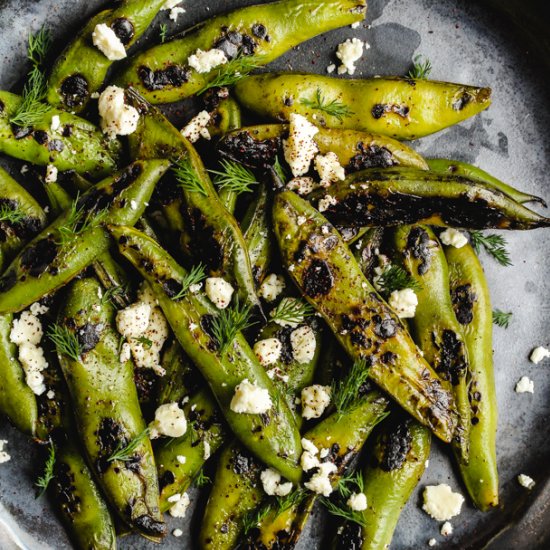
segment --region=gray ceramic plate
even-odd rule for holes
[[[336,44],[349,37],[358,36],[372,46],[361,61],[359,75],[405,74],[415,53],[427,55],[434,66],[432,78],[491,86],[494,90],[494,106],[475,119],[414,144],[421,153],[475,162],[506,181],[549,199],[550,141],[548,135],[550,120],[548,74],[537,61],[537,47],[542,59],[548,50],[548,0],[495,0],[498,11],[484,4],[457,0],[371,0],[367,21],[360,29],[345,28],[305,44],[279,61],[275,67],[322,72],[333,59]],[[423,548],[432,536],[445,548],[548,548],[550,527],[547,514],[550,496],[547,486],[550,460],[550,387],[549,364],[533,365],[527,359],[532,347],[550,343],[548,298],[550,285],[547,257],[550,246],[550,232],[538,231],[507,235],[514,267],[501,268],[484,257],[495,307],[515,312],[509,330],[495,329],[495,362],[500,415],[498,445],[499,466],[502,483],[502,508],[483,515],[468,504],[453,522],[454,534],[445,540],[439,533],[439,525],[420,510],[420,491],[425,484],[445,482],[464,492],[446,452],[436,444],[422,482],[401,516],[392,548]],[[6,439],[12,460],[0,466],[0,548],[65,549],[71,546],[46,497],[35,501],[33,487],[35,457],[31,444],[0,419],[0,439]],[[25,71],[24,54],[26,37],[45,23],[52,29],[61,46],[90,14],[106,3],[100,0],[0,0],[0,88],[9,89],[16,85]],[[157,20],[176,30],[237,6],[253,3],[249,0],[186,0],[187,11],[174,26],[165,12]],[[322,548],[323,515],[317,510],[300,543],[299,548]],[[191,512],[185,520],[170,520],[170,528],[181,527],[186,535],[178,539],[168,535],[164,548],[191,548]],[[535,395],[514,393],[515,382],[524,374],[535,380]],[[133,535],[120,541],[120,548],[143,549],[156,546]],[[538,483],[531,493],[519,486],[515,478],[520,473],[530,474]],[[502,16],[500,9],[516,17],[518,26]],[[197,503],[199,518],[201,498],[194,492],[191,499]],[[534,48],[527,38],[538,39]]]

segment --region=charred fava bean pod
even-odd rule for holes
[[[450,292],[449,272],[443,249],[435,234],[428,226],[403,226],[396,229],[394,235],[394,243],[398,260],[410,275],[416,284],[415,291],[418,301],[414,317],[408,320],[412,336],[428,362],[453,394],[458,416],[458,424],[453,440],[453,446],[461,462],[468,463],[469,434],[471,423],[469,396],[468,354],[461,327],[454,313]]]
[[[10,120],[23,100],[20,96],[0,90],[0,152],[21,160],[42,166],[52,165],[61,171],[74,170],[80,174],[88,174],[93,177],[103,177],[111,173],[116,169],[117,161],[121,151],[121,143],[117,140],[107,140],[96,126],[84,119],[70,113],[52,108],[45,113],[40,121],[31,127],[22,128],[10,125]],[[60,121],[59,130],[51,131],[53,116],[58,116]]]
[[[402,78],[380,78],[361,80],[351,80],[313,74],[290,74],[267,73],[242,79],[235,86],[236,99],[245,107],[264,117],[287,122],[291,113],[299,113],[313,122],[329,128],[343,128],[376,133],[402,140],[417,139],[439,131],[479,113],[490,105],[491,89],[443,82]]]
[[[142,216],[156,183],[168,168],[169,162],[161,160],[135,162],[127,168],[97,184],[79,198],[68,211],[63,214],[29,243],[18,255],[0,278],[0,313],[19,311],[65,284],[90,264],[101,254],[108,250],[110,239],[102,224],[107,223],[132,225]]]
[[[376,227],[372,228],[368,228],[366,232],[361,235],[357,240],[352,243],[348,243],[361,270],[367,279],[372,280],[373,276],[373,271],[377,257],[377,252],[381,247],[384,236],[384,229]]]
[[[209,86],[225,84],[221,78],[225,75],[230,76],[270,62],[302,42],[327,31],[363,20],[365,15],[365,0],[331,0],[320,3],[315,0],[282,0],[277,2],[246,7],[212,18],[195,28],[135,56],[128,67],[118,79],[119,83],[136,88],[151,103],[166,103],[176,101],[200,92]],[[202,61],[203,53],[215,50],[217,63]]]
[[[299,481],[301,473],[298,463],[301,452],[300,436],[288,406],[261,366],[241,333],[230,330],[228,325],[224,325],[219,312],[203,294],[186,293],[182,285],[187,274],[159,245],[135,229],[111,225],[110,230],[117,241],[121,252],[150,284],[161,307],[179,342],[206,379],[227,422],[241,443],[255,455],[294,483]],[[258,406],[250,407],[241,404],[235,389],[245,382],[261,394],[262,399]],[[224,333],[230,334],[230,341],[225,341]]]
[[[211,136],[222,136],[241,127],[242,123],[241,110],[237,102],[229,94],[229,90],[224,87],[209,90],[203,97],[205,109],[210,113],[210,122],[206,128]]]
[[[546,201],[540,197],[522,192],[508,184],[505,183],[478,167],[467,163],[453,160],[443,159],[427,159],[427,163],[431,171],[453,174],[458,176],[462,176],[483,182],[487,186],[497,189],[519,203],[537,202],[546,207]]]
[[[480,509],[485,511],[499,504],[499,487],[496,456],[497,407],[493,368],[492,345],[492,309],[487,282],[481,265],[473,248],[469,244],[459,248],[451,246],[445,248],[445,253],[449,267],[451,286],[451,294],[456,316],[462,326],[469,355],[470,397],[471,408],[470,451],[470,458],[467,465],[458,461],[462,477],[474,504]]]
[[[128,50],[146,30],[153,19],[165,3],[165,0],[125,0],[114,9],[105,10],[95,15],[67,46],[56,61],[49,76],[47,100],[51,105],[73,112],[79,112],[85,108],[91,95],[99,91],[114,60],[109,58],[95,44],[94,35],[103,31],[108,33],[113,32],[124,50]],[[116,60],[126,57],[125,52],[119,51]],[[104,24],[106,28],[97,26]]]
[[[474,180],[461,176],[403,168],[393,168],[384,170],[371,169],[353,174],[344,181],[333,184],[329,190],[315,191],[310,197],[316,205],[318,200],[324,200],[322,208],[327,218],[337,225],[361,227],[368,226],[391,226],[403,224],[422,223],[428,225],[460,227],[475,229],[493,228],[500,229],[531,229],[550,226],[550,220],[516,202],[500,191],[488,187],[478,180]]]
[[[60,314],[61,327],[66,331],[65,339],[74,343],[70,357],[63,346],[56,342],[59,360],[67,383],[75,415],[76,427],[88,459],[107,497],[122,520],[145,536],[155,538],[163,536],[165,531],[159,506],[157,474],[151,446],[141,413],[136,389],[133,378],[133,365],[131,361],[121,362],[119,358],[119,336],[114,326],[115,310],[108,301],[101,300],[101,285],[93,278],[75,280],[70,289],[66,303]]]
[[[380,297],[365,277],[350,251],[332,225],[307,202],[293,192],[285,191],[275,197],[273,211],[274,229],[284,262],[291,276],[306,298],[323,317],[349,355],[355,360],[365,359],[370,377],[405,409],[422,423],[430,427],[438,437],[447,442],[451,441],[456,425],[456,412],[452,396],[422,356],[397,316]]]
[[[363,131],[318,127],[318,133],[312,137],[321,155],[331,152],[335,153],[341,165],[350,173],[369,168],[385,168],[395,166],[408,166],[420,169],[428,169],[426,161],[410,147],[392,138]],[[241,128],[229,133],[220,140],[217,148],[223,155],[253,167],[261,167],[274,164],[278,153],[282,152],[282,139],[288,135],[288,124],[265,124]]]
[[[401,512],[412,492],[419,482],[425,469],[429,457],[431,442],[431,435],[428,429],[411,419],[407,419],[398,413],[383,422],[373,444],[367,443],[367,464],[363,472],[364,492],[367,498],[367,509],[361,513],[365,521],[363,526],[350,522],[346,523],[342,531],[336,536],[333,548],[337,550],[347,550],[354,548],[365,550],[385,550],[389,548]]]

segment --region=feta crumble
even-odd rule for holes
[[[304,486],[317,494],[320,494],[326,497],[330,496],[333,491],[332,485],[329,476],[337,471],[336,465],[330,462],[326,462],[321,464],[308,482],[304,483]]]
[[[542,361],[546,358],[550,357],[550,350],[549,350],[544,347],[540,346],[533,349],[530,355],[530,361],[536,364],[540,363]]]
[[[337,200],[333,197],[331,195],[327,194],[327,195],[319,200],[318,205],[318,211],[322,213],[322,212],[326,211],[329,207],[337,204]]]
[[[52,132],[56,132],[60,127],[61,124],[59,115],[53,115],[51,119],[50,126],[50,128]]]
[[[314,330],[310,326],[305,325],[294,330],[290,335],[290,340],[293,358],[300,364],[311,362],[314,357],[316,349],[316,342]]]
[[[267,276],[261,284],[258,292],[259,296],[264,298],[267,302],[271,302],[275,300],[284,290],[286,286],[284,279],[282,276],[272,273]]]
[[[209,459],[211,455],[211,447],[209,442],[205,440],[203,442],[203,458],[205,461]]]
[[[326,69],[326,71],[328,74],[332,74],[336,70],[336,66],[333,62],[332,64],[328,65]]]
[[[207,296],[218,309],[224,309],[228,307],[231,301],[234,290],[233,286],[223,278],[217,277],[208,277],[205,282],[205,291]]]
[[[137,302],[117,312],[116,319],[116,325],[119,333],[126,338],[136,338],[142,336],[145,332],[149,324],[152,310],[151,306],[149,304],[141,302]]]
[[[169,19],[175,22],[177,22],[179,15],[184,13],[187,11],[182,7],[173,7],[170,11],[169,15]]]
[[[448,228],[440,234],[440,240],[443,244],[448,246],[452,246],[456,248],[461,248],[467,244],[468,240],[466,236],[461,232],[453,228]]]
[[[185,464],[186,462],[186,457],[182,455],[178,455],[177,454],[176,459],[179,464]]]
[[[272,406],[271,398],[267,389],[259,387],[255,384],[250,383],[248,379],[244,379],[241,383],[236,386],[234,395],[230,404],[230,409],[234,412],[248,414],[262,414],[267,412]]]
[[[187,430],[187,423],[184,412],[179,406],[177,402],[160,405],[155,412],[155,418],[151,425],[152,429],[151,438],[155,438],[159,436],[165,436],[174,438],[183,436]]]
[[[186,493],[182,493],[177,500],[169,510],[170,516],[178,518],[184,518],[186,514],[188,508],[190,504],[190,498]]]
[[[318,457],[313,453],[309,451],[305,450],[302,454],[300,458],[300,465],[303,471],[307,472],[311,470],[320,466],[320,461]]]
[[[11,458],[11,457],[4,449],[5,445],[7,445],[8,441],[6,440],[0,440],[0,464],[8,462]]]
[[[46,183],[54,183],[57,181],[58,175],[58,170],[54,165],[48,164],[46,169],[45,180]]]
[[[281,483],[282,479],[280,473],[270,467],[261,472],[260,476],[265,493],[270,496],[287,496],[292,490],[292,482]]]
[[[306,438],[302,438],[301,440],[302,448],[306,451],[313,453],[315,455],[319,453],[318,449],[312,441]]]
[[[192,143],[197,142],[202,137],[207,140],[211,140],[211,136],[207,128],[211,120],[211,115],[205,110],[203,110],[190,120],[187,124],[181,131],[182,135]]]
[[[181,537],[183,535],[183,531],[181,529],[177,528],[172,531],[172,535],[177,538]]]
[[[104,23],[101,23],[96,25],[92,34],[92,41],[95,47],[99,50],[111,61],[115,61],[123,59],[127,57],[127,54],[124,45],[113,30]]]
[[[302,417],[307,419],[318,418],[322,415],[330,403],[330,386],[314,385],[304,388],[301,393],[302,409]]]
[[[314,162],[314,166],[320,177],[320,182],[323,187],[327,187],[335,182],[345,180],[345,170],[340,163],[337,155],[333,152],[329,152],[325,155],[316,155]]]
[[[396,290],[391,293],[389,300],[389,305],[397,314],[399,318],[414,318],[416,312],[416,308],[418,304],[418,299],[416,294],[413,289],[408,288],[400,290]]]
[[[283,145],[284,157],[290,168],[292,173],[296,177],[301,176],[308,172],[312,161],[318,151],[317,145],[313,138],[320,130],[312,124],[302,115],[291,113],[289,117],[289,135],[288,139],[283,140]]]
[[[526,376],[524,376],[516,383],[515,390],[516,393],[534,393],[534,382]]]
[[[125,104],[125,94],[122,88],[115,86],[108,86],[101,94],[98,101],[98,108],[101,119],[101,128],[109,137],[113,138],[117,135],[129,135],[136,131],[139,120],[139,112],[132,106]]]
[[[518,478],[518,483],[522,486],[528,489],[533,489],[535,485],[535,481],[529,476],[524,474],[519,474],[517,480]]]
[[[290,180],[287,184],[287,189],[293,191],[302,196],[310,193],[314,190],[316,186],[315,181],[310,177],[305,176],[301,177],[296,177]]]
[[[355,62],[361,58],[363,54],[365,43],[357,38],[351,38],[353,39],[348,39],[344,42],[338,45],[336,56],[342,63],[338,68],[338,74],[344,74],[348,73],[352,76],[356,70]]]
[[[435,538],[430,538],[428,542],[428,546],[433,547],[437,544],[437,542]]]
[[[266,338],[255,343],[253,350],[259,361],[262,366],[272,365],[278,361],[281,355],[282,349],[282,342],[276,338]]]
[[[440,484],[436,486],[426,486],[423,493],[423,510],[434,519],[438,521],[446,521],[460,514],[462,505],[464,502],[464,497],[459,493],[453,492],[450,486],[446,484]]]
[[[361,493],[353,493],[348,499],[346,503],[349,508],[354,511],[363,511],[367,509],[367,498],[364,493],[360,492]]]
[[[453,532],[453,528],[451,523],[447,521],[441,526],[440,532],[442,536],[450,536]]]
[[[206,51],[199,49],[197,49],[195,53],[188,58],[188,63],[190,67],[196,70],[199,74],[207,73],[219,66],[227,63],[228,59],[223,51],[214,47],[213,49]]]

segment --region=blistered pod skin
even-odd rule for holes
[[[443,381],[446,388],[452,391],[458,414],[458,423],[452,444],[461,461],[467,464],[469,453],[469,435],[471,423],[471,413],[469,399],[469,364],[468,353],[461,326],[456,317],[451,299],[449,275],[449,271],[442,246],[432,229],[426,226],[401,226],[394,230],[393,241],[397,263],[402,265],[416,283],[415,293],[419,301],[413,318],[409,319],[411,334],[427,361]]]
[[[457,422],[456,411],[452,396],[442,385],[436,374],[424,359],[397,316],[382,299],[365,277],[349,249],[332,225],[304,199],[289,191],[284,191],[275,197],[273,211],[274,229],[284,263],[290,275],[305,297],[323,317],[350,357],[355,360],[366,359],[370,377],[405,409],[422,423],[430,427],[438,437],[447,442],[451,441]],[[299,218],[305,218],[307,222],[299,223]]]
[[[99,256],[108,250],[110,239],[102,224],[108,223],[133,225],[141,217],[157,182],[169,167],[169,162],[162,160],[136,161],[123,170],[104,180],[79,197],[76,206],[77,211],[82,211],[84,216],[101,216],[101,223],[91,225],[79,234],[74,232],[70,211],[65,212],[30,242],[18,255],[0,278],[0,313],[20,311],[47,294],[51,293],[72,279]],[[72,226],[68,228],[70,235],[62,240],[60,228],[67,230],[67,224]],[[83,223],[82,217],[78,223]]]
[[[481,510],[485,511],[497,506],[499,502],[499,486],[496,455],[496,436],[498,415],[493,367],[492,344],[492,333],[493,329],[492,310],[488,286],[481,264],[473,248],[468,244],[460,248],[445,247],[445,253],[449,267],[451,286],[451,294],[457,319],[462,326],[469,355],[470,399],[472,410],[472,425],[470,431],[470,459],[467,465],[458,460],[462,478],[475,505]]]
[[[124,0],[114,9],[105,10],[95,15],[66,47],[54,64],[48,80],[47,102],[56,107],[73,112],[80,112],[86,107],[91,96],[101,89],[107,73],[113,62],[93,44],[92,34],[97,25],[104,24],[113,31],[126,50],[130,48],[145,31],[167,0]]]
[[[120,362],[118,349],[120,337],[114,326],[116,312],[110,302],[101,299],[102,293],[101,285],[94,279],[86,278],[75,281],[70,288],[66,303],[60,313],[60,322],[79,339],[81,353],[78,361],[68,356],[58,347],[58,356],[68,388],[75,416],[76,428],[89,462],[114,509],[123,521],[145,536],[156,539],[166,534],[159,506],[157,473],[150,440],[143,436],[128,460],[112,459],[114,454],[125,447],[145,430],[145,423],[142,416],[134,380],[134,371],[132,361]]]
[[[426,136],[462,121],[486,109],[491,103],[491,89],[443,82],[405,78],[345,79],[314,74],[280,73],[266,73],[245,78],[235,85],[235,96],[243,106],[266,118],[288,122],[290,113],[298,113],[306,117],[312,122],[328,128],[341,128],[365,131],[384,135],[401,140],[411,140]],[[323,105],[333,102],[346,108],[347,114],[336,116],[318,108],[320,92]]]
[[[188,59],[199,50],[206,51],[217,49],[224,53],[226,61],[233,62],[238,57],[246,62],[248,58],[253,65],[262,66],[274,60],[295,46],[324,32],[365,20],[366,0],[331,0],[320,2],[316,0],[282,0],[277,2],[245,7],[224,15],[216,16],[190,30],[134,56],[125,70],[116,80],[119,85],[135,87],[150,103],[167,103],[177,101],[197,93],[215,79],[223,65],[216,67],[212,70],[200,73],[190,67]],[[237,65],[233,72],[239,71]]]

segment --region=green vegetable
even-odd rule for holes
[[[503,328],[508,328],[513,314],[512,312],[504,312],[496,308],[493,312],[493,323]]]

